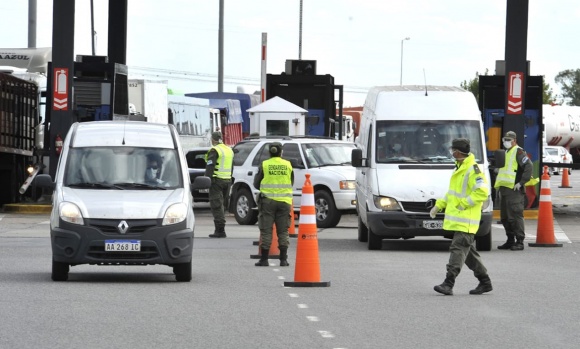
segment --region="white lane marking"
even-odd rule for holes
[[[320,321],[318,317],[316,316],[306,316],[306,317],[309,321],[316,322]]]
[[[297,304],[298,308],[303,309],[307,309],[308,307],[308,305],[306,304]]]
[[[556,220],[554,220],[554,235],[555,239],[559,242],[572,243],[572,242],[558,224]],[[537,236],[537,235],[526,233],[526,239],[536,240]],[[492,224],[492,226],[499,229],[503,229],[503,225],[499,224]]]
[[[320,333],[323,338],[334,338],[334,335],[329,331],[325,331],[319,330],[318,332]]]
[[[43,221],[38,223],[40,225],[49,225],[50,223],[50,221]]]
[[[275,272],[277,272],[281,270],[279,269],[273,268],[275,269],[271,269]]]
[[[298,294],[294,293],[289,293],[288,295],[292,298],[298,298],[299,296]]]
[[[278,279],[281,280],[285,280],[285,277],[283,276],[278,276]]]

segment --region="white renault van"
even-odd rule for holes
[[[50,226],[52,250],[52,279],[56,281],[67,281],[70,267],[82,264],[105,265],[143,265],[164,264],[172,267],[177,281],[191,281],[194,216],[187,163],[179,142],[179,136],[174,126],[132,121],[98,121],[73,124],[65,138],[54,181],[47,175],[36,176],[37,185],[54,188]],[[203,176],[194,186],[209,188],[210,180]]]
[[[419,236],[443,236],[451,239],[453,234],[442,229],[444,212],[437,214],[436,219],[430,219],[427,201],[442,198],[447,191],[450,178],[455,167],[454,160],[449,151],[453,138],[468,138],[471,142],[471,151],[489,180],[489,167],[486,155],[481,117],[475,98],[472,93],[456,87],[436,86],[395,86],[371,88],[365,101],[356,149],[352,153],[352,163],[356,168],[356,195],[359,220],[358,240],[368,243],[368,250],[382,249],[382,239],[407,239]],[[490,197],[484,206],[480,228],[476,237],[476,249],[489,251],[491,247],[491,234],[492,206]]]

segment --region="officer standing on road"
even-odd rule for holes
[[[505,166],[499,169],[494,186],[497,190],[499,187],[501,221],[504,227],[507,237],[507,241],[502,245],[498,246],[498,249],[515,251],[524,249],[525,230],[523,213],[524,209],[525,191],[525,184],[531,179],[533,166],[524,149],[517,145],[516,133],[512,131],[507,131],[503,138],[503,144],[506,149]]]
[[[211,185],[209,189],[209,200],[210,206],[214,220],[215,232],[209,235],[210,238],[226,238],[225,225],[226,221],[225,216],[232,176],[233,166],[233,153],[232,149],[223,143],[221,132],[213,132],[211,137],[212,147],[206,155],[206,165],[205,176],[211,178]]]
[[[277,141],[269,145],[270,159],[262,161],[257,174],[254,179],[254,187],[260,190],[258,201],[259,214],[258,219],[260,234],[260,241],[261,259],[254,265],[259,266],[269,266],[268,259],[270,247],[272,242],[273,224],[276,224],[276,231],[278,239],[280,254],[280,266],[289,266],[287,259],[287,252],[289,244],[289,235],[288,230],[290,223],[290,216],[292,208],[293,193],[292,186],[294,181],[293,170],[289,161],[281,158],[282,150],[282,144]]]
[[[438,211],[446,210],[442,229],[455,232],[450,247],[450,257],[447,266],[447,274],[443,283],[434,287],[434,291],[447,295],[453,295],[455,280],[465,263],[479,281],[479,285],[468,293],[473,294],[481,294],[492,290],[492,285],[486,268],[483,264],[480,256],[475,247],[475,235],[478,231],[481,218],[482,205],[487,200],[489,192],[486,178],[476,162],[474,155],[470,153],[470,140],[463,138],[459,138],[452,141],[451,152],[456,161],[456,168],[451,177],[448,191],[442,199],[438,199],[430,212],[430,217],[435,218]]]

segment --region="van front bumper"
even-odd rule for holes
[[[192,257],[193,243],[193,230],[187,228],[185,222],[166,226],[162,226],[151,220],[153,224],[136,233],[119,234],[112,229],[113,225],[76,225],[60,221],[60,227],[51,229],[51,242],[54,261],[75,265],[84,264],[121,265],[148,265],[159,264],[170,265],[190,262]],[[140,251],[132,252],[116,252],[105,251],[105,240],[140,240]]]
[[[401,238],[406,239],[413,238],[417,236],[451,236],[453,232],[436,228],[439,221],[441,225],[445,214],[438,214],[436,218],[432,219],[429,215],[420,213],[412,214],[400,211],[388,212],[367,212],[368,223],[367,223],[373,234],[384,238],[395,239]],[[484,212],[483,211],[477,236],[483,236],[488,234],[491,230],[492,212]],[[434,229],[425,228],[425,226],[433,228]]]

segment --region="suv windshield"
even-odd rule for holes
[[[483,159],[483,153],[479,123],[475,121],[466,121],[440,120],[436,121],[398,120],[391,120],[387,121],[377,121],[376,144],[377,163],[415,163],[419,162],[436,163],[450,163],[455,162],[450,152],[452,140],[458,138],[468,138],[471,142],[471,151],[474,155],[477,162],[481,163]]]
[[[70,148],[67,164],[67,171],[64,177],[64,185],[69,187],[93,189],[167,189],[182,187],[182,179],[177,151],[173,149],[139,148],[131,147],[93,147],[89,148]]]
[[[354,143],[346,143],[322,143],[302,144],[302,148],[307,161],[308,167],[314,167],[338,165],[351,165],[351,155],[352,151],[355,147]]]

